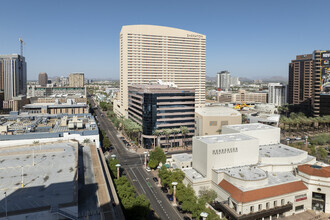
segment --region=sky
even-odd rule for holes
[[[288,64],[296,55],[311,53],[316,49],[330,49],[329,0],[278,0],[274,1],[256,0],[197,0],[169,0],[165,1],[155,0],[148,1],[142,0],[87,0],[2,0],[0,8],[0,54],[11,54],[20,52],[20,45],[18,40],[21,36],[25,42],[24,53],[27,63],[27,72],[29,80],[37,79],[39,72],[47,72],[49,77],[58,76],[66,76],[72,72],[84,72],[86,78],[113,79],[119,79],[119,33],[123,25],[148,24],[173,27],[188,30],[206,35],[206,75],[213,77],[218,71],[227,70],[235,76],[251,78],[255,79],[275,76],[288,77]]]

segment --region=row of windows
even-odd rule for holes
[[[258,205],[258,210],[256,211],[261,211],[263,209],[263,205],[261,204]],[[267,202],[266,205],[266,207],[264,208],[269,209],[270,207],[270,202]],[[281,206],[285,205],[285,200],[283,199],[281,199]],[[250,206],[250,212],[254,212],[255,210],[254,211],[254,206]],[[273,203],[273,207],[276,207],[277,205],[277,201],[274,201]]]

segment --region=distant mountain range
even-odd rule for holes
[[[239,80],[242,82],[253,82],[255,80],[262,80],[264,82],[275,82],[286,83],[286,84],[288,83],[288,79],[286,77],[278,76],[272,76],[268,77],[258,78],[257,77],[255,78],[239,77]],[[218,79],[215,77],[206,76],[206,80],[211,81],[215,81]]]

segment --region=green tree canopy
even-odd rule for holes
[[[166,156],[162,149],[160,147],[156,147],[155,149],[150,152],[150,161],[153,160],[157,162],[156,168],[161,161],[163,165],[164,163],[165,165],[166,160]]]

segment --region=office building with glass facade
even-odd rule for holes
[[[194,133],[195,119],[195,94],[194,90],[185,90],[168,86],[170,85],[131,85],[128,89],[128,116],[129,118],[142,126],[141,145],[147,148],[151,148],[154,146],[168,147],[188,145],[191,144],[192,137]],[[186,127],[186,133],[181,127]]]

